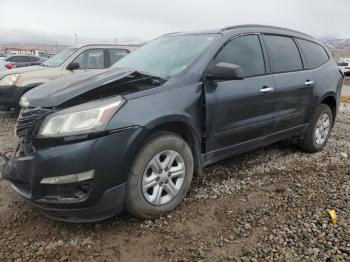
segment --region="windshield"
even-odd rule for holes
[[[53,67],[57,67],[59,66],[71,56],[77,49],[78,48],[67,48],[69,49],[65,49],[55,55],[51,58],[45,61],[42,65],[44,66]]]
[[[219,35],[213,34],[203,34],[199,35],[192,35],[170,36],[159,38],[148,43],[120,60],[113,65],[114,68],[121,67],[133,68],[138,71],[146,72],[157,75],[172,76],[182,72],[192,64],[204,51],[213,41]]]

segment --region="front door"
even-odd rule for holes
[[[240,66],[245,78],[241,80],[210,82],[205,83],[206,115],[206,144],[207,158],[216,158],[224,157],[242,149],[249,144],[250,146],[258,143],[259,138],[269,134],[273,129],[274,123],[273,108],[276,101],[274,86],[274,80],[272,76],[266,73],[264,57],[261,42],[258,35],[253,34],[236,37],[226,44],[215,58],[213,64],[222,62],[235,64]]]

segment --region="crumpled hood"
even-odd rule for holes
[[[109,70],[101,73],[91,72],[81,73],[50,81],[35,88],[26,93],[22,98],[22,104],[31,107],[56,107],[63,104],[78,98],[87,100],[86,95],[90,93],[90,97],[97,99],[102,93],[106,95],[117,95],[123,93],[125,90],[125,86],[130,85],[130,82],[134,82],[152,77],[137,72],[131,69],[118,68]],[[128,86],[129,92],[133,92],[135,89],[129,87]]]

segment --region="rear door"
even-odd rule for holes
[[[214,59],[213,64],[222,62],[236,64],[240,66],[245,77],[243,80],[221,81],[212,83],[208,82],[205,87],[206,106],[207,152],[209,152],[208,159],[228,155],[240,150],[248,142],[254,142],[258,138],[268,134],[273,129],[273,108],[276,101],[273,90],[273,77],[266,73],[266,67],[263,52],[259,35],[252,34],[237,37],[233,39],[225,45]]]
[[[275,83],[277,100],[274,107],[275,119],[275,132],[290,130],[292,131],[294,128],[301,127],[306,121],[306,115],[308,107],[311,102],[315,80],[312,71],[305,70],[302,59],[302,56],[294,39],[286,36],[272,35],[264,35],[264,40],[267,49],[271,71]]]

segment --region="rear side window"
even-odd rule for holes
[[[309,65],[309,68],[312,69],[316,68],[322,65],[328,61],[329,57],[327,53],[323,47],[315,43],[306,40],[298,39],[297,40],[298,42],[305,55]]]
[[[30,62],[30,61],[29,57],[25,56],[14,56],[10,58],[9,57],[8,61],[13,62]]]
[[[125,56],[129,53],[129,51],[125,49],[109,49],[110,60],[111,64],[112,65]]]
[[[243,73],[245,77],[249,77],[254,76],[261,75],[265,74],[265,68],[263,55],[259,39],[257,35],[249,35],[236,38],[229,42],[219,53],[214,60],[216,64],[221,62],[235,64],[240,66]]]
[[[15,56],[8,58],[7,61],[12,62],[21,62],[23,61],[19,58],[21,57]]]
[[[270,35],[265,35],[264,38],[268,51],[271,68],[272,73],[278,73],[294,71],[302,70],[303,66],[300,54],[298,49],[293,39],[289,37],[278,36]]]
[[[338,64],[337,62],[338,66],[342,66],[343,67],[348,66],[348,63],[344,62],[338,62]]]

